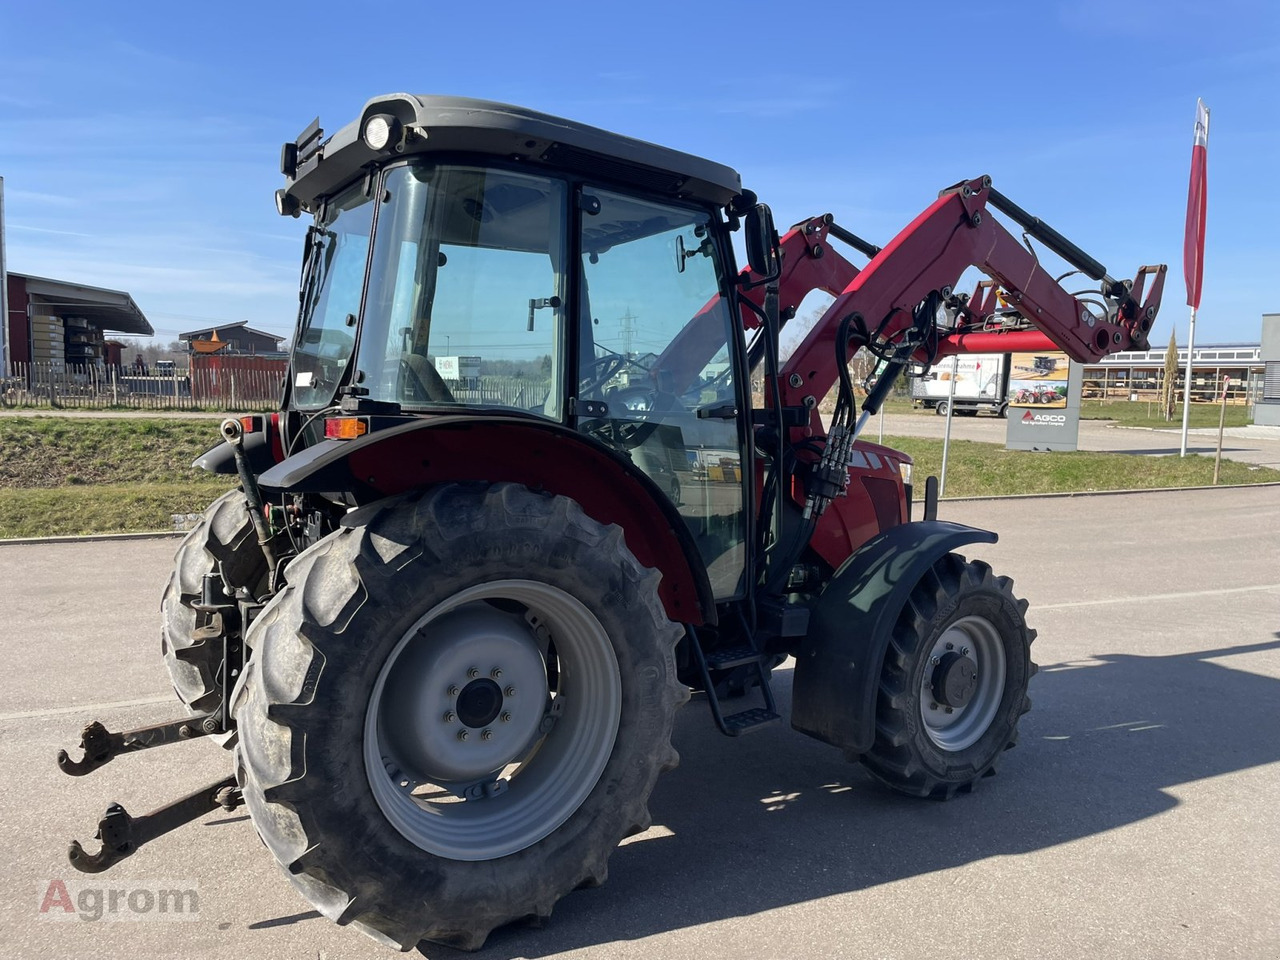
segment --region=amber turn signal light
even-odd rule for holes
[[[368,432],[368,424],[365,419],[356,417],[338,417],[325,419],[325,438],[330,439],[354,439],[364,435]]]

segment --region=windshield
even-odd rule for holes
[[[444,404],[510,407],[558,418],[562,359],[565,184],[557,180],[488,168],[417,163],[400,166],[387,172],[380,207],[355,378],[370,398],[407,407]]]
[[[371,231],[373,207],[361,184],[335,197],[310,234],[311,274],[302,307],[299,331],[292,359],[293,397],[295,405],[302,409],[322,407],[331,403],[352,351]]]

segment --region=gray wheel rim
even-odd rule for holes
[[[933,644],[925,668],[920,695],[920,710],[925,729],[931,741],[942,750],[953,752],[962,750],[977,742],[991,726],[1003,698],[1007,668],[1004,647],[998,629],[985,617],[973,615],[961,618],[948,626]],[[976,666],[977,686],[968,703],[961,707],[947,707],[934,699],[932,688],[932,673],[939,660],[951,651],[970,658]]]
[[[505,580],[476,585],[433,607],[405,632],[383,665],[370,696],[364,727],[364,760],[373,795],[384,815],[405,838],[429,853],[455,860],[477,861],[504,857],[537,843],[567,821],[596,786],[612,752],[621,716],[622,697],[620,672],[610,639],[597,618],[576,598],[550,584],[529,580]]]

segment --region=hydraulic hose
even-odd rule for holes
[[[249,509],[251,520],[268,567],[268,588],[271,593],[275,593],[277,570],[277,560],[272,543],[272,537],[265,518],[263,501],[243,447],[243,427],[237,419],[227,418],[221,425],[221,432],[224,439],[232,448],[237,470]]]

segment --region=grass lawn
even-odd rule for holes
[[[174,418],[96,418],[48,416],[0,417],[0,489],[12,488],[72,486],[85,484],[158,483],[186,482],[210,476],[191,467],[191,462],[200,454],[221,442],[218,420]]]
[[[1213,458],[1208,456],[1156,457],[1117,453],[1008,451],[1001,445],[952,440],[949,453],[946,497],[959,497],[1207,486],[1212,484]],[[914,461],[914,483],[922,491],[925,476],[940,475],[943,440],[911,437],[886,437],[885,444],[910,454]],[[1280,471],[1222,460],[1219,484],[1244,484],[1280,481]]]
[[[1181,430],[1182,422],[1182,404],[1177,405],[1172,420],[1165,420],[1159,411],[1157,403],[1115,401],[1083,400],[1081,406],[1081,419],[1111,420],[1119,425]],[[1190,428],[1219,427],[1220,408],[1218,404],[1192,403],[1188,419]],[[1252,422],[1248,416],[1248,406],[1242,404],[1228,405],[1226,409],[1225,426],[1232,427],[1245,426]]]
[[[233,477],[216,477],[191,468],[191,460],[217,442],[216,422],[175,419],[95,419],[50,417],[0,417],[0,538],[157,530],[171,529],[171,513],[198,513],[235,482]],[[1009,451],[996,445],[953,440],[949,457],[947,497],[958,497],[1210,485],[1212,474],[1211,457],[1150,457],[1103,453],[1044,453]],[[930,474],[940,474],[942,440],[888,436],[885,442],[914,456],[917,486]],[[1221,482],[1226,484],[1280,481],[1280,472],[1223,460]]]
[[[0,417],[0,538],[172,529],[171,514],[200,512],[235,481],[232,477],[217,477],[191,467],[192,460],[219,441],[217,420],[41,417]]]
[[[162,483],[84,485],[44,488],[0,488],[0,538],[32,537],[167,530],[173,529],[172,514],[199,513],[233,484],[233,477],[221,480]]]

